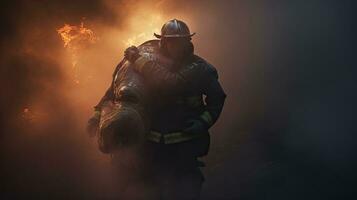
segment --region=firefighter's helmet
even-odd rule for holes
[[[182,21],[176,19],[172,19],[164,24],[161,29],[161,35],[154,33],[154,35],[158,38],[166,38],[185,37],[190,37],[196,34],[194,33],[190,33],[190,31],[187,25]]]

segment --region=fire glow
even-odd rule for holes
[[[91,29],[84,27],[84,22],[81,22],[81,26],[77,26],[66,24],[62,27],[57,30],[58,33],[61,37],[64,43],[64,46],[72,51],[77,51],[85,47],[89,44],[93,44],[97,42],[98,38]]]
[[[95,44],[98,40],[98,38],[91,29],[87,28],[84,26],[84,22],[81,22],[80,26],[78,26],[66,24],[62,27],[58,29],[57,30],[57,31],[61,38],[64,43],[64,47],[70,52],[72,61],[72,65],[74,72],[74,80],[78,85],[79,81],[78,77],[79,75],[79,69],[77,65],[79,59],[79,55],[80,51],[92,44]]]
[[[142,16],[134,16],[130,19],[129,24],[132,30],[129,32],[135,33],[127,39],[123,40],[123,44],[128,47],[134,45],[139,45],[144,42],[148,40],[154,39],[154,32],[159,33],[160,31],[159,27],[160,28],[164,22],[164,21],[161,15],[150,15],[145,17],[146,19],[147,20],[142,20]]]

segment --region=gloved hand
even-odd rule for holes
[[[209,127],[207,123],[202,120],[198,119],[190,119],[192,120],[188,120],[187,123],[188,126],[182,131],[188,133],[193,133],[193,134],[197,133],[201,133],[207,131]]]
[[[100,113],[99,112],[95,112],[95,113],[88,121],[87,127],[86,130],[87,128],[87,133],[88,133],[90,137],[94,137],[95,136],[97,131],[99,128],[100,117]]]
[[[128,47],[124,52],[124,58],[128,60],[129,62],[134,63],[137,59],[138,58],[140,57],[139,50],[136,46],[130,46],[132,47]]]

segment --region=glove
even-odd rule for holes
[[[209,127],[207,123],[202,120],[198,119],[192,119],[186,122],[188,126],[182,131],[186,133],[191,133],[193,134],[205,132],[207,131]]]
[[[91,117],[88,121],[87,127],[86,130],[87,128],[87,133],[88,133],[90,137],[94,137],[96,135],[97,131],[99,128],[100,117],[100,113],[97,111],[96,111],[93,117]]]
[[[124,58],[128,60],[129,62],[134,63],[137,59],[138,58],[140,57],[139,50],[136,46],[130,46],[132,47],[128,47],[124,52]]]

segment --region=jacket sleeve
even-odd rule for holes
[[[208,127],[210,127],[216,122],[220,115],[225,101],[226,95],[218,79],[218,75],[216,69],[211,66],[210,67],[205,75],[204,82],[203,92],[206,97],[205,100],[206,106],[206,110],[202,113],[201,117],[208,125]]]

